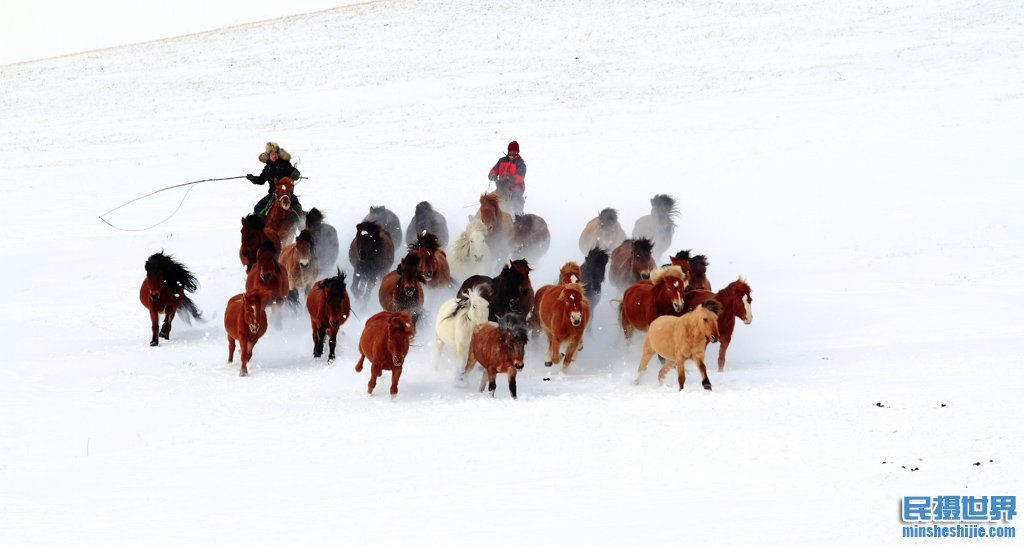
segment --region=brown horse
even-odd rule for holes
[[[481,325],[473,332],[469,347],[466,364],[462,377],[471,371],[478,361],[485,370],[481,380],[480,389],[481,393],[486,383],[493,398],[496,388],[496,373],[508,373],[510,394],[513,399],[517,398],[516,373],[524,368],[525,346],[528,340],[528,334],[525,326],[516,314],[508,313],[499,318],[497,324],[489,322]]]
[[[409,312],[392,312],[382,311],[370,317],[366,322],[359,343],[360,356],[355,368],[356,372],[362,372],[364,359],[369,359],[371,364],[368,393],[372,395],[378,378],[384,369],[392,372],[391,396],[396,396],[398,392],[398,382],[404,368],[404,364],[415,330]]]
[[[304,293],[308,294],[313,284],[319,276],[319,268],[316,256],[313,234],[307,229],[303,229],[293,243],[283,248],[279,258],[279,262],[286,272],[289,286],[288,298],[293,301],[297,301],[299,288],[303,289]]]
[[[275,189],[273,198],[270,202],[270,207],[266,215],[266,226],[276,232],[281,243],[286,245],[291,243],[295,237],[295,229],[302,221],[301,211],[291,206],[294,199],[294,183],[290,177],[283,177],[274,182]]]
[[[568,261],[560,268],[558,284],[560,285],[564,284],[581,283],[582,275],[580,266],[576,262]],[[537,292],[536,298],[539,298],[539,289]]]
[[[645,331],[656,318],[666,315],[683,315],[685,290],[687,283],[687,276],[679,266],[667,266],[655,270],[650,281],[641,281],[629,287],[624,293],[620,306],[619,321],[626,340],[629,341],[636,330]]]
[[[618,212],[612,208],[606,208],[600,211],[599,215],[588,222],[579,238],[579,249],[585,254],[595,247],[610,252],[628,238],[618,220]]]
[[[339,329],[347,320],[351,311],[350,299],[346,290],[346,275],[337,267],[337,275],[317,282],[307,298],[306,305],[310,316],[314,346],[313,353],[314,358],[321,358],[323,351],[325,337],[329,335],[329,347],[328,364],[334,363],[335,357],[336,340]]]
[[[494,193],[480,195],[480,206],[479,215],[482,222],[487,228],[487,233],[485,239],[492,255],[501,261],[510,254],[514,227],[514,220],[511,215],[501,209],[498,195]]]
[[[583,334],[590,320],[590,307],[584,295],[582,286],[577,283],[559,285],[549,285],[538,288],[534,314],[548,339],[548,347],[545,358],[545,367],[559,364],[562,356],[561,347],[566,346],[562,371],[565,372],[583,343]]]
[[[628,239],[613,250],[610,259],[610,282],[622,291],[640,280],[649,278],[651,272],[656,266],[652,253],[653,243],[648,239],[642,238],[640,239]]]
[[[685,381],[684,362],[691,358],[696,364],[702,377],[702,384],[705,390],[711,390],[712,386],[708,378],[704,358],[706,345],[718,341],[719,332],[717,319],[718,307],[715,301],[708,301],[695,310],[680,317],[672,316],[662,316],[653,321],[645,338],[636,383],[638,385],[652,355],[658,354],[664,361],[659,377],[659,383],[664,384],[665,376],[673,366],[677,367],[679,390],[683,389]]]
[[[150,345],[156,347],[159,343],[158,336],[169,340],[172,322],[179,308],[184,309],[183,319],[190,324],[190,318],[202,319],[201,312],[187,294],[194,293],[199,284],[193,274],[183,265],[161,251],[150,256],[145,263],[146,277],[142,283],[139,296],[141,302],[149,311],[152,335]],[[158,333],[159,314],[165,314],[164,322]]]
[[[247,292],[260,291],[266,292],[267,297],[266,306],[279,306],[286,301],[289,291],[289,285],[286,271],[282,268],[277,260],[278,252],[272,241],[265,241],[257,253],[256,263],[247,275],[245,287]]]
[[[356,225],[356,234],[350,244],[348,256],[354,270],[354,277],[352,283],[353,294],[358,301],[365,301],[373,287],[378,281],[391,267],[394,261],[394,246],[393,241],[387,230],[376,222],[364,221]]]
[[[431,232],[422,232],[413,244],[409,244],[408,249],[409,253],[416,253],[419,257],[419,272],[425,280],[426,286],[432,288],[447,288],[451,286],[452,282],[447,256],[441,245],[439,238]]]
[[[670,248],[673,235],[676,228],[675,220],[678,216],[675,198],[665,194],[657,194],[651,200],[651,213],[640,218],[635,223],[632,234],[633,239],[644,237],[654,242],[652,252],[655,257],[660,256]]]
[[[708,264],[706,256],[702,255],[690,256],[690,250],[681,250],[674,256],[670,257],[671,263],[675,265],[679,265],[690,275],[690,282],[688,290],[711,290],[711,285],[706,275],[706,271]]]
[[[718,372],[724,371],[726,360],[726,355],[736,323],[737,318],[749,325],[752,321],[752,300],[750,286],[740,277],[716,293],[702,290],[691,291],[686,294],[684,312],[689,312],[709,300],[716,300],[721,306],[722,310],[719,314],[718,325],[721,341],[718,359]]]
[[[228,340],[228,362],[232,363],[234,354],[236,341],[238,341],[241,351],[241,361],[240,376],[248,376],[247,366],[252,357],[254,345],[266,332],[268,327],[266,309],[268,301],[268,296],[263,290],[255,290],[233,296],[228,301],[224,317],[224,324]]]
[[[414,325],[417,323],[423,311],[424,295],[423,285],[425,280],[419,272],[420,259],[418,254],[410,253],[404,257],[395,270],[385,275],[381,282],[379,290],[379,302],[385,311],[396,312],[403,311],[408,312]]]
[[[241,231],[241,244],[239,252],[239,257],[247,272],[251,269],[256,259],[256,253],[264,241],[269,240],[273,242],[276,248],[281,248],[281,242],[280,238],[274,230],[267,228],[263,218],[255,214],[251,214],[241,219],[242,226]]]
[[[533,214],[515,215],[513,223],[511,246],[511,256],[515,259],[524,259],[536,262],[545,255],[549,248],[551,236],[546,221],[540,216]]]

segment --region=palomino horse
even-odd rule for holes
[[[384,276],[381,282],[378,295],[380,304],[383,310],[393,312],[405,311],[410,314],[413,324],[417,323],[423,311],[424,295],[423,285],[425,280],[419,272],[419,254],[409,253],[404,257],[395,270]]]
[[[450,287],[452,281],[447,256],[441,245],[438,237],[431,232],[422,232],[414,243],[409,244],[408,251],[419,255],[419,271],[425,280],[426,286],[432,288]]]
[[[632,234],[633,239],[643,237],[653,241],[653,248],[652,252],[655,257],[660,256],[669,249],[676,226],[675,219],[679,215],[674,198],[664,194],[657,194],[650,201],[652,207],[651,213],[640,218],[635,223]]]
[[[319,271],[313,235],[308,229],[303,229],[293,243],[284,247],[280,253],[279,262],[286,272],[289,286],[288,300],[298,301],[298,292],[300,288],[307,294],[319,275]]]
[[[550,233],[546,221],[540,216],[533,214],[524,214],[514,216],[511,245],[511,255],[513,259],[524,259],[536,262],[545,255],[550,246]]]
[[[514,220],[511,215],[500,208],[498,195],[492,193],[480,195],[480,204],[479,217],[481,221],[487,228],[486,241],[493,255],[498,259],[503,260],[510,255],[514,225]]]
[[[239,256],[242,263],[248,272],[255,263],[257,251],[265,240],[269,240],[273,242],[276,248],[281,248],[281,239],[274,230],[267,228],[263,218],[255,214],[251,214],[241,219],[242,226],[241,231],[241,244],[239,252]]]
[[[378,281],[391,267],[394,261],[394,246],[390,235],[381,225],[375,222],[361,222],[356,227],[356,234],[349,247],[349,259],[354,269],[354,277],[352,283],[353,294],[357,300],[365,302],[371,290]]]
[[[684,312],[689,312],[693,309],[712,299],[717,301],[721,306],[722,310],[719,314],[718,325],[721,341],[718,358],[718,372],[724,371],[726,360],[726,355],[736,323],[737,318],[749,325],[752,321],[752,300],[750,286],[741,278],[740,278],[716,293],[702,290],[691,291],[686,294]]]
[[[492,260],[489,247],[486,241],[487,228],[479,219],[475,219],[470,222],[465,231],[458,236],[449,249],[448,256],[451,273],[455,279],[465,279],[474,275],[482,275],[490,273]]]
[[[173,320],[179,307],[184,309],[183,319],[189,324],[192,317],[202,321],[201,312],[187,294],[194,293],[199,284],[193,274],[182,264],[176,261],[172,256],[166,255],[161,251],[150,256],[145,263],[146,277],[142,283],[139,295],[140,301],[149,310],[152,337],[149,346],[158,346],[160,336],[168,340]],[[158,332],[159,314],[164,314],[165,318],[162,326]]]
[[[281,244],[289,244],[294,240],[296,228],[302,221],[302,212],[292,207],[292,202],[294,198],[294,182],[288,177],[283,177],[274,182],[275,189],[273,198],[270,202],[270,207],[266,214],[266,226],[277,233]]]
[[[323,221],[324,215],[319,209],[313,208],[307,213],[304,227],[312,233],[317,260],[318,270],[325,274],[329,274],[329,270],[336,266],[340,250],[340,243],[336,229],[332,226]]]
[[[398,394],[398,384],[414,332],[414,327],[409,313],[382,311],[370,317],[366,322],[359,341],[359,359],[355,366],[355,372],[362,372],[364,360],[369,359],[371,366],[367,392],[372,395],[378,378],[384,369],[392,372],[392,381],[390,391],[392,398]]]
[[[321,358],[323,351],[325,337],[329,336],[329,345],[328,364],[334,363],[337,334],[340,328],[347,320],[351,311],[350,299],[346,290],[346,275],[337,267],[337,275],[317,282],[308,295],[306,305],[311,321],[313,341],[313,358]]]
[[[445,345],[454,347],[459,362],[466,362],[468,348],[474,329],[488,321],[489,307],[488,301],[481,295],[482,287],[478,285],[456,297],[445,302],[440,306],[435,323],[435,352],[434,356],[435,368],[439,366],[441,351]]]
[[[708,262],[705,255],[690,256],[690,250],[682,250],[670,257],[672,264],[681,266],[688,274],[690,278],[690,282],[688,290],[711,290],[711,286],[706,274]]]
[[[525,260],[514,260],[505,265],[496,277],[477,275],[470,277],[463,282],[457,293],[463,293],[475,286],[483,284],[486,288],[481,292],[489,303],[489,319],[493,321],[508,312],[518,313],[524,320],[533,309],[534,292],[529,276],[530,267]]]
[[[406,243],[411,244],[417,241],[418,237],[424,232],[432,233],[436,235],[442,247],[447,247],[449,240],[449,234],[446,219],[442,214],[433,209],[432,205],[426,201],[422,201],[416,207],[413,219],[410,222],[406,230]]]
[[[257,262],[247,275],[245,287],[247,292],[260,291],[266,292],[266,306],[274,306],[280,309],[288,298],[289,288],[287,274],[276,259],[278,253],[272,242],[266,241],[257,253]],[[274,312],[275,327],[279,327],[281,324],[279,311]]]
[[[486,383],[492,398],[496,390],[496,373],[508,373],[510,395],[513,399],[517,398],[516,373],[524,368],[525,346],[528,340],[528,331],[517,314],[509,313],[502,316],[496,323],[488,322],[476,328],[472,335],[462,379],[471,371],[478,361],[485,370],[481,380],[480,389],[481,393]]]
[[[579,241],[580,251],[586,254],[595,247],[606,251],[610,251],[620,245],[627,237],[618,219],[618,212],[612,208],[606,208],[600,211],[599,215],[588,222],[580,236]]]
[[[393,243],[396,247],[401,244],[402,238],[402,233],[401,222],[395,213],[384,206],[371,206],[367,215],[364,217],[363,222],[375,222],[384,228],[390,236]]]
[[[266,332],[268,327],[266,309],[268,301],[268,296],[263,290],[255,290],[233,296],[229,300],[225,309],[224,324],[228,340],[228,362],[232,363],[234,354],[236,340],[239,344],[241,351],[241,366],[239,376],[248,376],[248,364],[252,357],[254,345]]]
[[[601,298],[602,288],[605,279],[607,267],[609,260],[609,252],[598,248],[593,248],[588,252],[580,269],[581,277],[581,283],[584,288],[585,295],[592,308],[596,310]]]
[[[683,389],[685,381],[684,362],[690,358],[696,363],[702,378],[702,384],[705,390],[712,390],[711,384],[708,378],[704,358],[705,350],[708,343],[717,342],[719,334],[717,318],[718,305],[712,300],[706,302],[695,310],[680,317],[672,316],[662,316],[654,321],[645,337],[636,381],[638,385],[652,355],[657,354],[665,360],[659,375],[659,383],[664,384],[665,376],[673,366],[677,367],[679,390]]]
[[[636,330],[645,331],[656,318],[666,315],[682,315],[684,307],[684,295],[687,284],[687,276],[679,266],[667,266],[655,270],[650,281],[641,281],[633,285],[626,290],[621,301],[619,321],[626,340],[629,341]]]
[[[648,239],[642,238],[640,239],[628,239],[614,249],[610,257],[610,282],[622,291],[640,280],[649,278],[651,272],[656,266],[652,253],[653,243]]]
[[[562,355],[561,347],[565,344],[564,360],[562,371],[565,372],[583,343],[583,334],[590,320],[590,307],[584,295],[582,286],[576,283],[557,285],[549,285],[538,288],[534,314],[548,339],[548,347],[545,358],[545,366],[559,365]]]

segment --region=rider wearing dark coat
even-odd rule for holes
[[[291,155],[286,151],[273,142],[267,142],[264,152],[258,156],[259,162],[266,163],[260,175],[247,174],[246,177],[252,184],[261,185],[269,182],[268,195],[262,198],[254,207],[254,211],[259,214],[266,208],[274,193],[274,182],[281,178],[288,177],[297,182],[301,173],[290,163]],[[301,210],[297,197],[293,195],[293,206]]]

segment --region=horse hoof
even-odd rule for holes
[[[710,383],[704,383],[703,386],[705,390],[710,391],[712,390],[712,387]]]
[[[248,374],[247,370],[242,370],[239,372],[239,376],[242,377],[246,377]]]
[[[548,361],[544,363],[545,368],[546,367],[552,367],[554,362]]]
[[[158,346],[159,342],[156,340],[152,340],[149,345],[152,346]]]
[[[332,365],[334,363],[335,359],[333,358],[329,358],[327,361],[327,365]]]

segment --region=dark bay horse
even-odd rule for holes
[[[306,214],[305,228],[312,232],[319,271],[325,274],[329,274],[329,270],[336,266],[340,251],[340,243],[336,228],[323,221],[324,215],[318,208],[313,208]]]
[[[578,242],[581,253],[587,253],[595,247],[606,251],[610,251],[620,245],[627,237],[625,232],[618,220],[618,212],[612,208],[606,208],[600,211],[599,215],[588,222],[581,234]]]
[[[401,223],[397,215],[392,211],[383,206],[371,206],[366,216],[364,217],[363,222],[374,222],[378,224],[386,230],[390,236],[393,244],[396,247],[401,244],[402,238],[402,232]]]
[[[649,239],[641,238],[639,239],[628,239],[612,251],[610,258],[610,282],[621,291],[641,280],[648,279],[652,270],[657,266],[652,254],[653,243]]]
[[[411,244],[416,242],[418,238],[423,232],[427,232],[435,234],[439,241],[442,247],[447,247],[449,240],[449,233],[447,223],[445,217],[434,209],[430,203],[426,201],[421,201],[416,207],[413,219],[410,222],[406,230],[406,243]]]
[[[257,342],[266,332],[268,327],[266,309],[270,297],[263,291],[258,289],[233,296],[229,300],[225,310],[224,323],[228,341],[228,363],[233,362],[236,340],[239,344],[241,351],[241,366],[239,376],[248,376],[247,366],[252,357],[254,347]]]
[[[246,292],[261,291],[265,292],[267,296],[266,306],[281,306],[287,299],[289,291],[289,285],[286,271],[280,265],[277,259],[278,253],[277,249],[271,241],[265,241],[257,253],[256,263],[247,275],[245,284]],[[276,318],[274,324],[279,324]]]
[[[346,275],[337,267],[337,275],[317,282],[307,297],[306,304],[310,316],[314,346],[313,351],[314,358],[320,358],[323,352],[325,337],[329,336],[329,345],[328,364],[334,363],[337,334],[340,328],[347,320],[351,311],[350,301],[346,288]]]
[[[456,293],[461,294],[478,285],[483,285],[482,295],[489,303],[489,319],[495,321],[501,316],[510,312],[519,314],[521,318],[525,320],[533,309],[534,291],[529,276],[530,267],[525,260],[514,260],[505,265],[496,277],[490,277],[482,275],[474,275],[465,280]]]
[[[499,318],[496,324],[488,322],[476,328],[471,337],[465,368],[462,374],[463,379],[479,361],[484,370],[480,386],[481,393],[486,383],[492,398],[496,390],[496,373],[508,373],[510,394],[513,399],[517,398],[516,373],[524,368],[525,345],[528,341],[528,332],[520,317],[514,313],[508,313]]]
[[[294,183],[290,177],[284,177],[274,181],[274,198],[269,202],[270,206],[265,216],[266,226],[277,233],[281,244],[290,244],[295,238],[296,227],[302,222],[302,212],[291,205],[294,199]]]
[[[702,255],[690,256],[690,250],[681,250],[671,257],[671,263],[675,265],[680,265],[688,274],[690,278],[690,282],[688,290],[711,290],[711,285],[706,275],[708,263],[706,256]]]
[[[256,254],[263,242],[269,240],[273,242],[277,248],[281,248],[281,239],[274,230],[267,227],[263,218],[255,214],[251,214],[241,219],[242,226],[241,231],[241,244],[239,252],[239,257],[247,272],[250,270],[256,259]]]
[[[421,232],[417,239],[408,246],[408,252],[419,255],[419,272],[425,280],[426,286],[432,288],[447,288],[451,286],[452,282],[447,256],[441,245],[439,237],[430,232]]]
[[[729,346],[737,318],[749,325],[752,321],[752,304],[751,289],[744,279],[740,278],[716,293],[702,290],[691,291],[686,294],[684,312],[689,312],[706,302],[713,299],[721,305],[721,311],[718,316],[718,326],[721,338],[721,344],[718,359],[718,371],[724,371],[726,360],[726,353]]]
[[[367,392],[372,395],[378,378],[384,370],[392,371],[391,396],[396,396],[398,392],[398,382],[403,370],[410,343],[415,331],[410,315],[405,312],[395,312],[382,311],[370,317],[366,322],[359,341],[359,350],[360,356],[355,367],[356,372],[362,372],[364,360],[369,359],[371,366]]]
[[[619,323],[628,342],[636,330],[645,331],[656,318],[666,315],[682,315],[684,310],[684,294],[688,280],[685,274],[679,266],[667,266],[655,270],[649,281],[641,281],[632,285],[624,292],[620,307]]]
[[[511,255],[513,259],[524,259],[535,262],[539,261],[549,249],[551,236],[546,221],[540,216],[533,214],[524,214],[514,216],[511,245]]]
[[[354,269],[354,276],[352,282],[352,293],[358,301],[365,301],[378,281],[386,272],[390,270],[394,261],[394,249],[393,241],[387,230],[377,222],[365,221],[356,225],[356,234],[349,247],[349,259]]]
[[[675,220],[679,215],[675,199],[667,194],[657,194],[651,200],[651,213],[640,218],[635,223],[632,234],[632,238],[647,238],[653,242],[652,254],[656,257],[660,256],[669,249],[676,226]]]
[[[183,319],[189,324],[192,317],[202,321],[201,312],[188,294],[196,291],[199,285],[194,275],[183,265],[161,251],[150,256],[145,263],[146,278],[142,282],[139,295],[141,303],[148,309],[151,321],[151,336],[150,346],[158,346],[160,336],[168,340],[174,318],[179,308],[184,310]],[[165,315],[163,324],[158,332],[159,314]]]
[[[596,309],[601,299],[602,287],[605,279],[607,267],[609,260],[609,251],[594,247],[588,252],[580,269],[581,275],[581,283],[584,288],[585,295],[592,309]]]
[[[379,301],[383,310],[394,312],[404,311],[410,314],[413,324],[417,323],[423,311],[424,293],[424,279],[419,272],[419,254],[409,253],[404,257],[395,270],[384,276],[381,282],[379,290]]]

